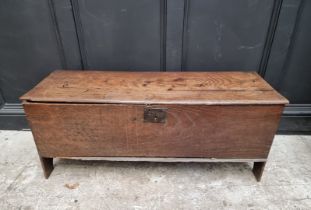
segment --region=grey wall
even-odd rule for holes
[[[293,103],[287,107],[282,118],[280,132],[311,132],[311,70],[311,62],[308,58],[311,50],[311,28],[309,22],[311,15],[311,2],[304,0],[165,0],[138,0],[134,1],[122,0],[2,0],[0,4],[0,129],[21,129],[27,126],[18,97],[27,91],[54,69],[88,69],[142,71],[220,71],[225,70],[256,71]]]

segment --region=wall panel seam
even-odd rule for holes
[[[70,0],[72,8],[74,22],[75,24],[76,33],[78,42],[80,55],[81,59],[81,65],[83,70],[88,69],[87,55],[87,51],[86,49],[84,36],[83,27],[81,20],[80,13],[79,4],[78,0]]]
[[[53,0],[47,0],[48,2],[49,9],[50,15],[51,20],[55,37],[56,38],[58,55],[60,59],[61,64],[63,69],[65,69],[67,68],[67,64],[65,54],[64,48],[61,35],[60,33],[58,21],[56,17],[55,8],[55,6]]]
[[[276,30],[277,28],[279,18],[283,2],[283,0],[274,0],[272,11],[270,19],[266,37],[265,44],[264,46],[262,55],[259,66],[258,72],[264,79],[266,71],[270,55]]]
[[[297,35],[298,27],[301,18],[303,7],[304,9],[305,0],[300,0],[299,8],[298,8],[296,17],[293,30],[290,39],[290,41],[286,55],[286,57],[284,63],[283,62],[281,73],[282,77],[277,81],[275,89],[280,90],[282,84],[285,77],[286,77],[288,67],[287,69],[287,67],[289,64],[292,50],[294,46],[294,40],[295,40]]]
[[[181,71],[184,71],[185,67],[186,69],[187,61],[186,63],[187,58],[188,50],[186,46],[188,39],[188,25],[190,9],[190,1],[188,0],[184,0],[184,6],[183,23],[182,37],[181,56]]]
[[[166,71],[166,46],[167,38],[166,40],[167,34],[167,0],[160,0],[160,65],[161,71]]]

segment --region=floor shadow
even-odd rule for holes
[[[54,162],[55,167],[62,166],[66,165],[66,167],[82,166],[90,168],[96,167],[100,167],[120,169],[132,169],[143,170],[152,168],[153,169],[159,169],[163,168],[171,170],[189,169],[194,170],[205,170],[228,171],[250,171],[253,164],[248,162],[159,162],[137,161],[117,161],[95,160],[88,160],[66,159],[61,159],[57,158]]]

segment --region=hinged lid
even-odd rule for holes
[[[54,102],[77,103],[111,103],[134,104],[191,104],[196,105],[251,104],[285,104],[289,102],[279,94],[255,72],[120,72],[98,71],[64,71],[56,71],[52,73],[31,90],[19,99],[35,102]]]

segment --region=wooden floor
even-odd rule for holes
[[[138,209],[266,209],[311,209],[311,136],[276,136],[261,182],[257,183],[252,173],[250,163],[169,163],[127,162],[64,160],[56,160],[54,171],[48,180],[44,179],[31,133],[23,131],[0,131],[0,209]]]

